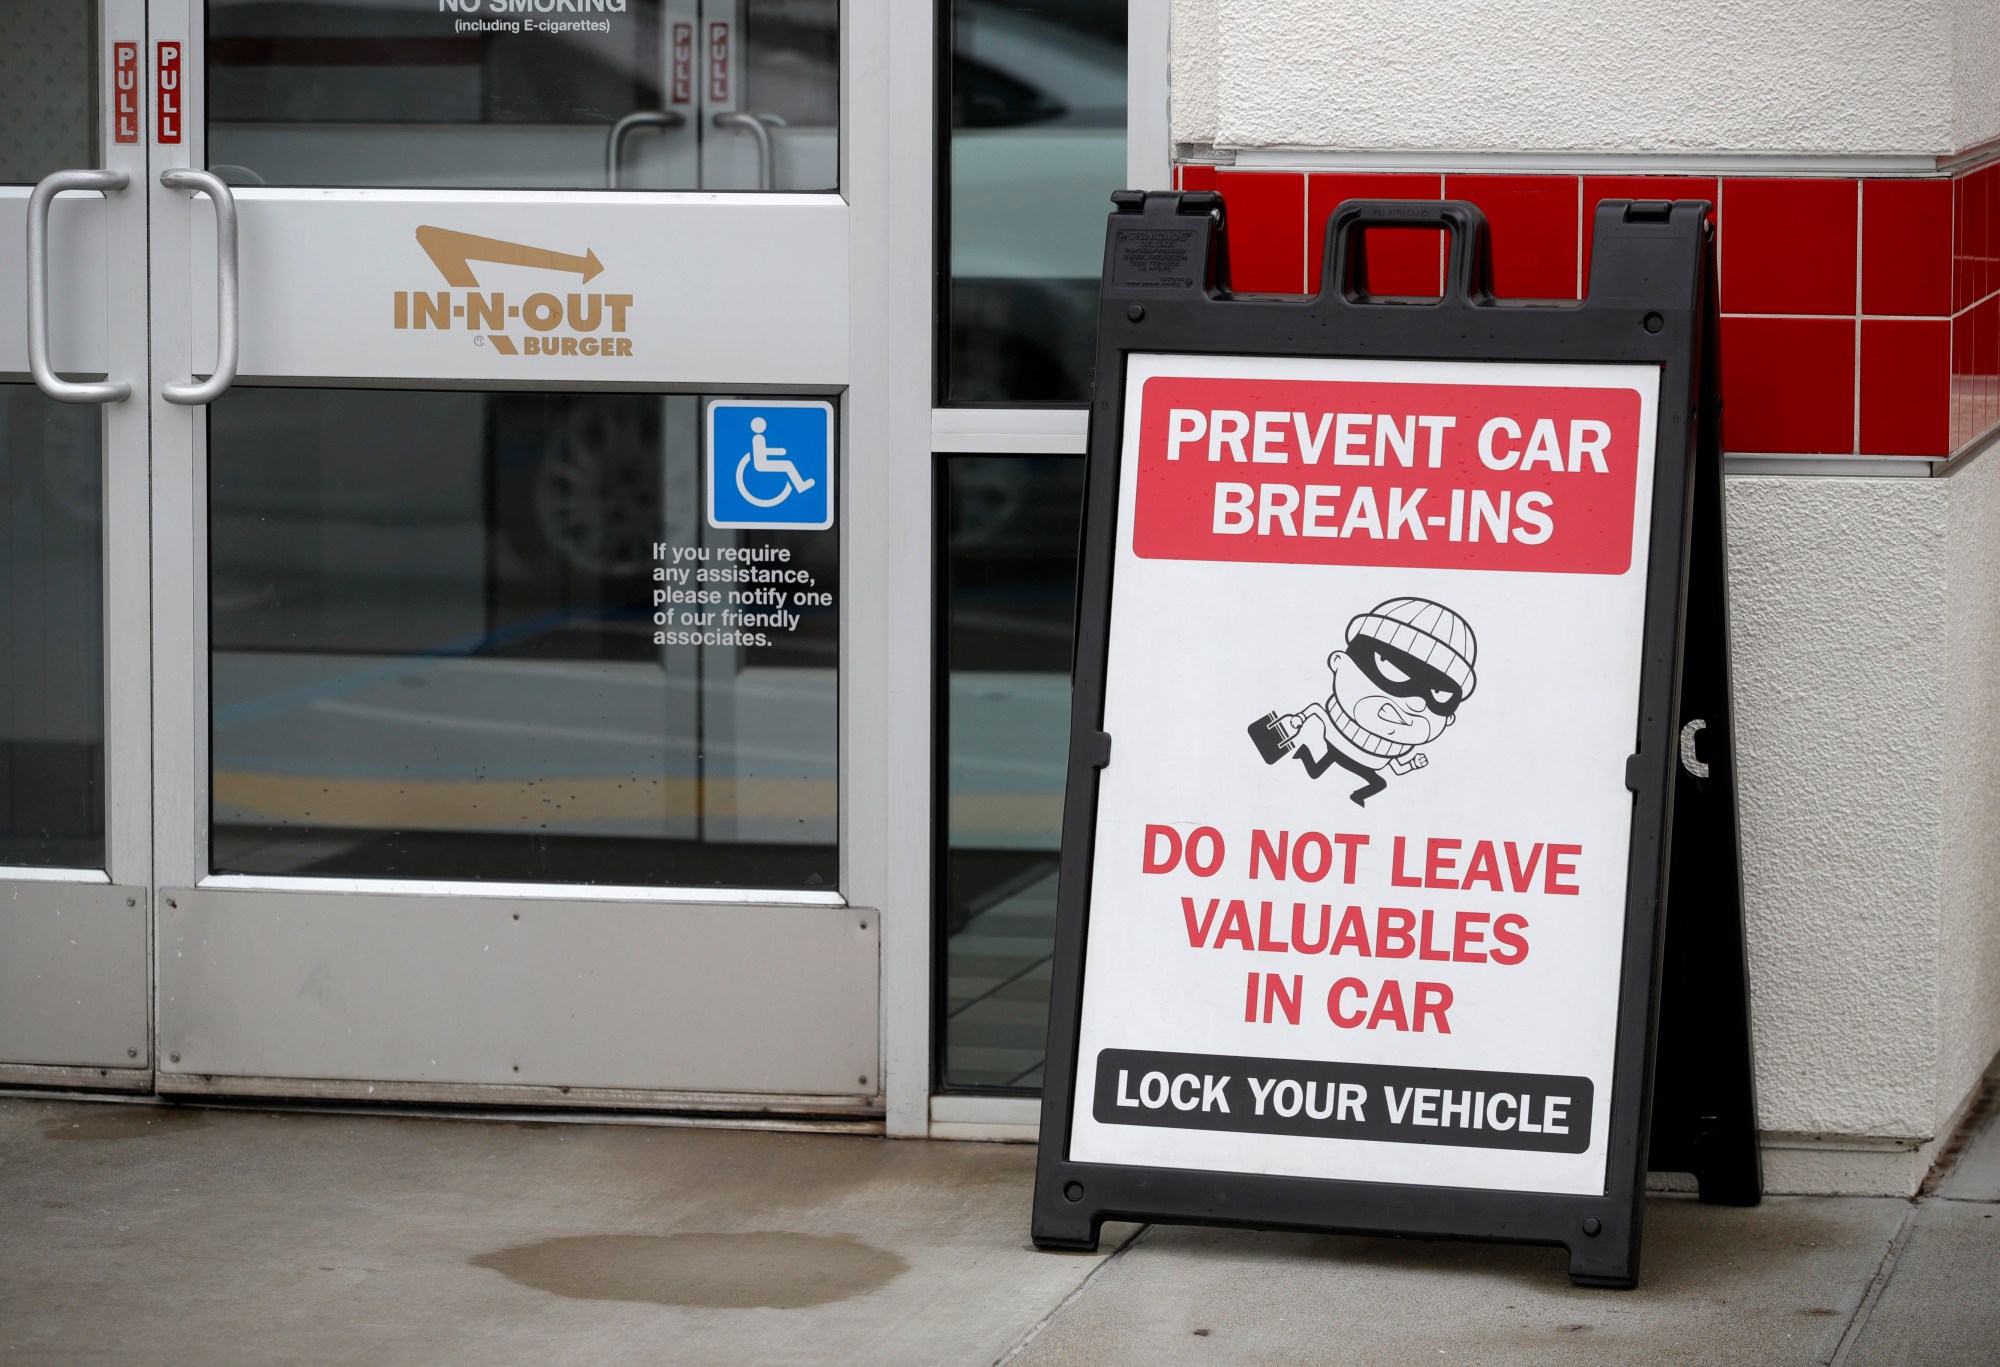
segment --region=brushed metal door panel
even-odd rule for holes
[[[145,890],[98,883],[21,881],[0,883],[0,1064],[133,1069],[146,1067],[148,1049],[147,933]]]
[[[179,889],[162,891],[159,924],[159,1064],[163,1091],[177,1074],[449,1084],[511,1084],[692,1092],[867,1097],[878,1092],[878,915],[848,907],[600,902],[339,892]]]

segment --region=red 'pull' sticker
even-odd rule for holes
[[[181,131],[183,106],[181,44],[177,42],[159,42],[157,46],[156,69],[156,141],[162,144],[179,144],[182,140]]]
[[[671,102],[677,106],[692,103],[692,93],[694,58],[694,26],[689,23],[675,23],[672,29],[672,57]]]
[[[140,67],[139,46],[136,42],[122,41],[114,44],[113,114],[114,140],[121,145],[139,142],[139,91]]]
[[[708,98],[711,102],[726,104],[730,99],[730,25],[725,22],[711,22],[709,26],[708,47]]]

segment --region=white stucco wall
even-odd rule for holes
[[[1966,144],[1965,129],[1993,128],[2000,101],[1994,87],[1992,0],[1686,0],[1677,4],[1610,0],[1174,0],[1174,140],[1232,148],[1292,146],[1379,150],[1850,153],[1947,154]]]
[[[1946,552],[1950,570],[1943,710],[1945,719],[1943,891],[1938,1009],[1940,1032],[1938,1083],[1939,1127],[2000,1049],[2000,453],[1988,452],[1952,477],[1946,525]]]
[[[1738,759],[1761,1124],[1768,1131],[1925,1138],[1934,1124],[1943,813],[1942,760],[1945,736],[1947,480],[1735,477],[1729,483],[1733,670],[1738,718]]]
[[[1732,641],[1760,1121],[1767,1134],[1767,1174],[1774,1190],[1913,1191],[2000,1043],[2000,455],[1990,451],[1946,479],[1730,478]]]
[[[1174,142],[1210,145],[1216,143],[1216,81],[1219,68],[1214,56],[1218,0],[1170,0],[1172,59],[1169,78],[1170,120]]]
[[[1992,0],[1954,0],[1954,83],[1956,143],[1961,148],[1971,148],[2000,137],[2000,11]]]

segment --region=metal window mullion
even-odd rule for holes
[[[103,607],[103,692],[106,873],[114,883],[142,887],[150,883],[152,851],[152,730],[150,593],[148,319],[148,205],[147,158],[152,114],[145,102],[150,61],[145,0],[103,0],[98,31],[101,106],[111,97],[114,43],[131,40],[140,43],[142,141],[119,145],[110,119],[101,119],[102,165],[131,175],[130,189],[105,199],[107,342],[109,373],[132,381],[132,396],[102,411]]]

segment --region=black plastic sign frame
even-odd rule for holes
[[[1712,233],[1706,202],[1605,201],[1596,213],[1588,295],[1579,303],[1517,304],[1492,299],[1487,223],[1471,204],[1348,201],[1326,230],[1322,293],[1306,299],[1231,294],[1222,201],[1213,193],[1119,192],[1110,218],[1101,293],[1052,1000],[1032,1237],[1040,1248],[1093,1249],[1105,1219],[1528,1242],[1566,1247],[1573,1282],[1627,1288],[1637,1281],[1645,1178],[1649,1166],[1695,1174],[1703,1201],[1752,1205],[1762,1197],[1751,1060],[1729,687]],[[1142,1046],[1121,1059],[1079,1059],[1101,778],[1120,748],[1149,741],[1104,733],[1129,361],[1134,355],[1655,366],[1659,374],[1638,696],[1629,700],[1638,740],[1622,775],[1633,802],[1609,1092],[1595,1099],[1607,1125],[1603,1191],[1584,1194],[1088,1161],[1072,1157],[1078,1069],[1148,1062]],[[1449,238],[1442,299],[1393,301],[1366,293],[1365,228],[1441,229]]]

